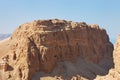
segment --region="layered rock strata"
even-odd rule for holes
[[[66,61],[73,63],[77,63],[78,59],[79,58],[83,60],[83,62],[90,62],[91,64],[98,65],[98,67],[106,71],[108,71],[112,66],[113,68],[113,61],[112,63],[113,57],[112,53],[113,49],[113,45],[110,43],[109,38],[105,30],[101,28],[97,25],[89,25],[84,22],[75,22],[62,20],[54,19],[52,20],[39,20],[24,24],[20,26],[13,33],[9,41],[10,49],[6,56],[7,64],[9,64],[9,70],[5,72],[5,76],[7,80],[31,80],[33,75],[36,73],[41,71],[46,73],[50,73],[54,70],[58,63]],[[91,78],[89,77],[83,76],[85,77],[89,79]],[[79,72],[75,73],[79,75]],[[94,73],[95,76],[98,73]]]

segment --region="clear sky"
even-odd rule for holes
[[[29,22],[34,20],[43,19],[57,18],[62,19],[75,21],[79,22],[83,22],[83,21],[89,24],[99,24],[100,26],[101,27],[106,29],[108,34],[109,34],[111,41],[113,41],[113,43],[120,32],[120,0],[0,0],[0,33],[11,33],[20,25],[24,23]]]

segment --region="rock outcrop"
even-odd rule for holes
[[[116,43],[114,49],[114,60],[116,72],[117,70],[119,74],[120,72],[120,61],[119,63],[120,59],[120,35],[119,35]]]
[[[61,75],[66,72],[61,72],[64,67],[65,66],[67,70],[68,74],[76,76],[78,75],[78,77],[73,77],[74,79],[73,80],[82,78],[83,77],[89,79],[93,79],[94,76],[94,79],[96,75],[103,75],[107,74],[108,70],[113,67],[113,53],[112,55],[113,49],[113,45],[110,43],[109,38],[105,30],[101,28],[97,25],[89,25],[84,22],[75,22],[62,20],[54,19],[52,20],[40,20],[29,23],[24,24],[20,26],[13,33],[9,41],[10,49],[8,53],[5,55],[8,57],[4,57],[9,65],[9,67],[5,73],[5,76],[7,80],[29,80],[34,79],[33,76],[34,75],[38,72],[44,72],[44,75],[54,73]],[[85,73],[81,73],[87,68],[90,72]],[[86,64],[86,66],[92,65],[92,67],[91,67],[84,67]],[[53,75],[58,77],[55,78],[59,78],[57,75],[56,75]],[[82,68],[83,66],[84,68],[82,72]],[[74,68],[80,68],[77,70]],[[56,70],[56,69],[61,69],[57,71]],[[72,78],[68,76],[70,79]],[[60,67],[62,66],[63,68]]]
[[[113,56],[114,62],[114,68],[108,71],[110,72],[105,76],[98,76],[97,75],[96,80],[120,80],[120,35],[119,35],[117,40],[114,46]]]

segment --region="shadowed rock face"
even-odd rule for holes
[[[34,80],[35,74],[38,72],[41,74],[36,77],[49,76],[60,76],[60,75],[65,79],[71,79],[71,76],[79,74],[78,75],[80,76],[89,79],[93,79],[98,75],[103,75],[107,74],[108,70],[113,67],[113,54],[112,56],[113,49],[113,45],[110,43],[109,38],[105,30],[98,27],[100,26],[96,25],[87,25],[86,23],[82,22],[75,22],[62,20],[55,19],[51,20],[40,20],[29,23],[24,24],[22,25],[17,29],[13,33],[10,40],[10,46],[11,48],[7,55],[9,57],[7,63],[14,69],[11,71],[7,70],[6,74],[6,78],[10,80],[15,80],[13,79],[20,80],[29,80],[33,79]],[[60,69],[59,65],[62,65],[66,67],[65,70],[61,70],[61,73],[58,72],[60,71],[55,69]],[[44,75],[40,72],[45,72]],[[66,78],[64,73],[66,73],[67,77]],[[85,70],[88,70],[86,74]],[[84,66],[88,66],[89,67],[84,67]],[[66,70],[68,69],[68,73]],[[62,72],[62,71],[66,71],[66,72]],[[62,69],[64,69],[65,68],[60,68]]]
[[[120,80],[120,35],[119,35],[114,47],[113,55],[114,63],[115,65],[113,69],[109,70],[109,73],[105,76],[98,76],[97,75],[96,80]]]

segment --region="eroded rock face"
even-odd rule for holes
[[[114,52],[114,59],[115,67],[116,71],[120,73],[120,35],[119,35],[115,45]]]
[[[115,63],[113,70],[112,68],[106,76],[98,76],[97,75],[96,80],[120,80],[120,35],[119,35],[117,40],[114,46],[113,57],[114,61],[114,65]]]
[[[37,73],[35,72],[43,71],[46,73],[50,73],[55,67],[58,62],[69,61],[73,63],[75,63],[78,58],[78,57],[82,59],[86,62],[91,62],[98,65],[102,68],[106,68],[104,69],[107,70],[113,67],[112,61],[112,57],[113,45],[110,43],[109,38],[105,30],[98,27],[100,26],[96,25],[87,25],[86,23],[82,22],[74,22],[62,20],[54,19],[52,20],[40,20],[29,23],[24,24],[22,25],[17,29],[13,33],[10,40],[11,48],[9,52],[8,64],[10,65],[12,69],[9,70],[5,73],[7,74],[6,76],[7,80],[31,80],[33,74]],[[103,60],[108,60],[112,62],[106,64],[109,64],[107,65],[104,64],[105,61]]]

